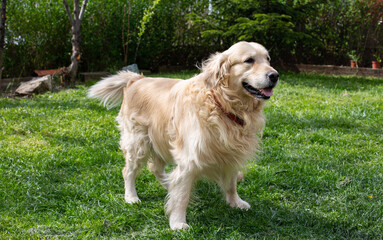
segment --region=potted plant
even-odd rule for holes
[[[356,68],[354,67],[358,68],[360,59],[360,55],[355,52],[357,51],[353,50],[352,51],[348,53],[349,58],[351,59],[350,64],[351,64],[351,68]]]
[[[379,53],[378,52],[373,55],[375,60],[376,61],[372,61],[372,68],[375,69],[380,69],[381,67],[381,62],[382,60]]]

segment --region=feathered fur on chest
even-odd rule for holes
[[[246,162],[252,158],[259,149],[259,144],[265,121],[262,111],[264,102],[251,100],[244,104],[236,99],[226,96],[220,92],[211,90],[202,91],[201,89],[186,89],[182,98],[176,102],[175,107],[172,112],[172,120],[169,133],[171,138],[172,154],[175,158],[182,158],[194,162],[198,165],[223,165],[237,168],[243,166]]]

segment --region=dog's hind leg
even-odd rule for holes
[[[140,202],[140,201],[137,194],[135,186],[135,180],[139,172],[142,168],[143,164],[136,160],[132,160],[133,159],[129,157],[130,156],[126,157],[126,164],[122,171],[125,187],[125,201],[128,203],[136,203]]]
[[[120,144],[126,161],[126,165],[122,171],[123,176],[125,185],[125,201],[128,203],[136,203],[140,202],[139,198],[138,198],[135,186],[135,180],[137,176],[142,168],[146,164],[148,157],[149,141],[146,135],[141,132],[131,132],[124,130],[126,131],[122,131],[121,141]]]

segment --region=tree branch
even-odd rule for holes
[[[75,24],[77,24],[79,19],[79,0],[73,0],[73,16]]]
[[[82,21],[85,10],[88,0],[84,0],[81,8],[79,16],[79,20]]]
[[[71,13],[71,12],[68,5],[66,0],[63,0],[63,4],[67,14],[70,22],[71,22],[72,26],[74,25],[74,21],[72,16]]]

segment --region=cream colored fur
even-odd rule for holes
[[[256,43],[239,42],[224,52],[215,54],[203,64],[201,73],[188,80],[146,77],[130,72],[121,72],[116,75],[104,79],[89,89],[89,96],[100,99],[102,103],[110,107],[116,106],[123,100],[120,112],[117,119],[121,133],[120,145],[126,160],[123,176],[125,183],[125,201],[129,203],[139,202],[135,187],[135,180],[141,168],[148,163],[149,168],[168,191],[166,209],[172,230],[187,228],[186,212],[193,183],[203,176],[217,182],[222,189],[228,204],[232,207],[249,209],[250,205],[238,196],[236,188],[237,175],[241,177],[240,170],[259,149],[260,136],[266,120],[262,113],[264,102],[248,93],[241,84],[244,80],[256,88],[266,88],[269,83],[265,73],[273,70],[268,61],[268,53],[264,47]],[[245,121],[242,127],[225,115],[214,99],[214,94],[226,111],[234,114]],[[169,162],[177,165],[171,173],[165,173],[164,168]],[[256,61],[252,64],[244,62],[251,56]]]

